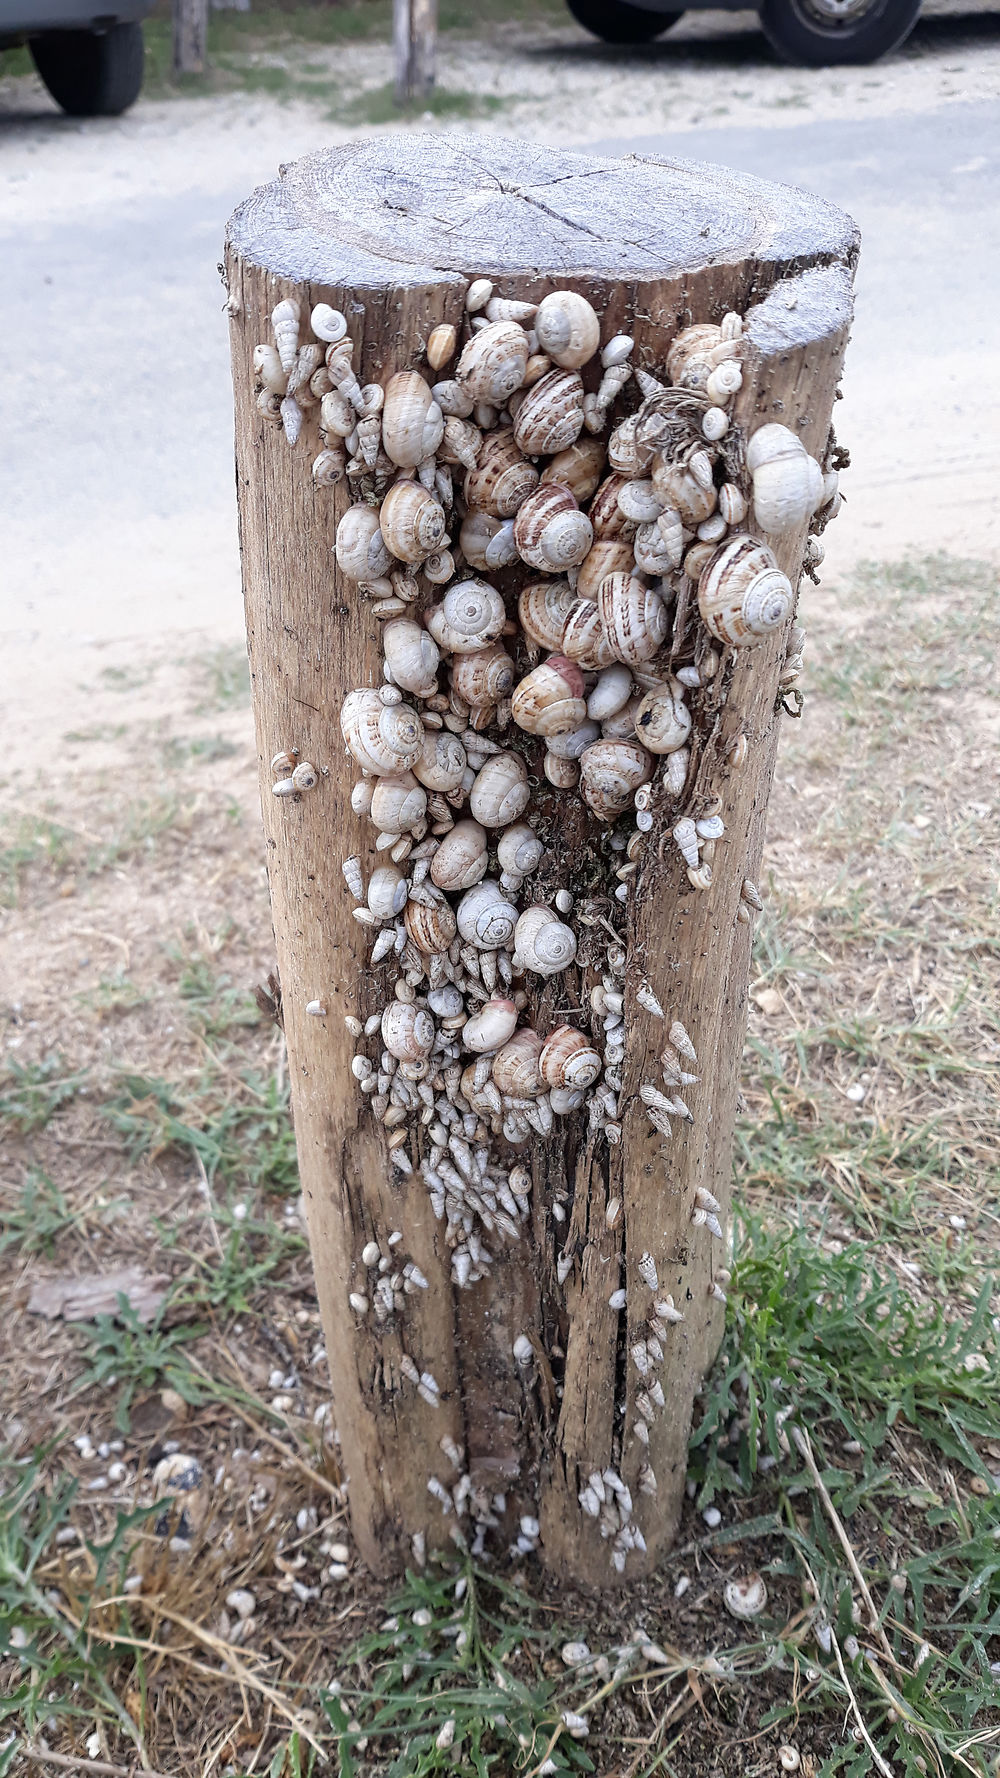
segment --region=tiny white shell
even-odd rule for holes
[[[534,328],[540,350],[544,352],[559,366],[572,369],[578,368],[589,361],[597,351],[600,339],[600,324],[596,313],[587,299],[575,292],[557,289],[543,299],[534,318]]]
[[[621,711],[632,695],[633,687],[631,672],[626,665],[617,663],[601,671],[586,700],[588,717],[597,722],[603,722]]]
[[[347,332],[347,320],[340,311],[324,303],[319,303],[312,309],[310,320],[310,325],[316,338],[330,344],[335,344],[344,338]]]
[[[724,1602],[729,1613],[739,1619],[752,1619],[761,1615],[766,1608],[768,1596],[766,1585],[761,1575],[756,1573],[741,1579],[729,1580],[724,1589]]]

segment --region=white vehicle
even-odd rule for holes
[[[27,44],[40,77],[56,103],[72,116],[111,116],[120,114],[135,101],[142,86],[144,51],[141,20],[152,10],[153,0],[111,0],[112,10],[97,12],[94,0],[0,0],[0,50]]]
[[[871,63],[899,46],[911,30],[919,14],[921,0],[758,0],[761,27],[775,51],[783,61],[803,66]],[[659,37],[684,15],[670,0],[566,0],[575,20],[597,37],[610,44],[642,44]],[[744,10],[748,0],[687,0],[686,10]]]

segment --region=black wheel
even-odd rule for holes
[[[138,22],[117,23],[104,31],[56,31],[30,40],[30,48],[40,78],[57,104],[71,116],[116,116],[133,104],[142,87],[144,52],[142,29]]]
[[[772,47],[785,63],[815,67],[839,64],[868,64],[891,52],[907,37],[918,17],[922,0],[763,0],[760,14],[762,27]]]
[[[620,45],[648,43],[663,34],[683,16],[682,11],[654,12],[629,4],[627,0],[567,0],[568,8],[576,21],[592,34],[606,43]]]

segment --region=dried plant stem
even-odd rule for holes
[[[20,1750],[27,1759],[38,1764],[47,1764],[59,1768],[99,1775],[99,1778],[138,1778],[135,1768],[131,1770],[108,1762],[61,1754],[42,1748],[27,1746]],[[141,1770],[141,1778],[166,1778],[165,1774],[159,1773],[143,1766]]]
[[[788,1431],[796,1447],[805,1462],[823,1505],[843,1550],[849,1567],[869,1612],[869,1627],[877,1636],[889,1658],[893,1660],[892,1650],[880,1621],[880,1616],[845,1529],[818,1470],[807,1434],[798,1426],[791,1426]]]

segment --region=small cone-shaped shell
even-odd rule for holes
[[[514,663],[501,646],[494,645],[487,648],[456,655],[452,668],[452,685],[455,692],[474,708],[481,708],[495,704],[509,696],[514,686],[515,674]]]
[[[619,502],[619,497],[623,491],[633,485],[632,479],[615,471],[602,482],[595,495],[588,510],[596,540],[609,540],[621,536],[629,522]]]
[[[420,757],[413,766],[414,777],[430,791],[445,793],[456,789],[461,783],[466,766],[465,748],[460,740],[446,729],[426,731]]]
[[[668,628],[668,610],[660,594],[633,575],[611,574],[600,585],[598,603],[604,628],[616,658],[625,664],[637,666],[652,659],[665,640]]]
[[[475,1015],[468,1020],[462,1029],[461,1040],[464,1048],[475,1053],[483,1053],[498,1049],[513,1036],[517,1026],[518,1012],[513,1002],[506,998],[498,997],[487,1001]]]
[[[478,1087],[476,1081],[478,1063],[470,1063],[464,1070],[461,1077],[461,1092],[475,1114],[487,1118],[500,1113],[503,1108],[499,1090],[490,1079]]]
[[[591,1045],[585,1034],[563,1024],[553,1031],[546,1040],[539,1058],[539,1068],[544,1082],[551,1087],[585,1088],[597,1080],[602,1068],[602,1057]]]
[[[430,876],[436,886],[447,891],[465,890],[482,880],[488,866],[487,835],[478,821],[466,819],[458,822],[443,838],[431,861]]]
[[[389,1054],[402,1061],[421,1061],[433,1048],[435,1033],[434,1021],[430,1013],[411,1004],[393,1000],[384,1010],[381,1023],[382,1041]]]
[[[564,627],[562,643],[563,652],[587,671],[598,671],[612,664],[617,657],[605,629],[597,603],[581,598],[572,609]]]
[[[355,581],[386,576],[393,562],[381,534],[378,511],[368,505],[358,504],[348,508],[338,524],[335,547],[336,560],[342,573]]]
[[[345,741],[362,769],[378,775],[409,770],[420,756],[423,745],[423,725],[417,712],[407,704],[384,705],[376,691],[358,690],[348,694],[341,709],[341,726]]]
[[[540,645],[555,650],[560,650],[566,620],[578,598],[566,580],[545,580],[528,582],[519,595],[518,612],[521,627],[531,640]]]
[[[515,520],[514,540],[522,560],[539,570],[558,573],[583,561],[591,546],[593,533],[589,519],[580,511],[570,490],[563,484],[545,484],[536,489],[522,505]]]
[[[553,456],[542,473],[541,482],[561,482],[568,486],[580,506],[590,499],[599,485],[606,458],[606,445],[600,438],[585,437]]]
[[[410,771],[385,774],[380,777],[373,788],[369,809],[371,820],[383,832],[404,834],[419,824],[425,815],[427,800],[426,792]]]
[[[552,370],[533,385],[520,403],[515,420],[515,436],[518,446],[526,455],[553,454],[564,450],[575,443],[583,428],[583,385],[579,374],[572,370]]]
[[[450,416],[445,420],[442,440],[437,455],[440,462],[451,465],[459,465],[470,471],[474,468],[483,443],[483,434],[471,421]]]
[[[643,699],[636,717],[635,730],[636,736],[649,751],[657,755],[669,754],[684,746],[691,731],[692,721],[690,713],[681,697],[675,695],[669,685],[648,693]]]
[[[603,739],[586,750],[581,758],[581,791],[585,801],[600,820],[612,820],[632,802],[635,791],[653,775],[653,758],[638,742],[621,739]]]
[[[299,325],[299,305],[291,299],[284,299],[276,305],[271,314],[271,321],[276,347],[282,368],[286,375],[291,372],[297,354]]]
[[[465,498],[469,508],[481,508],[500,518],[513,517],[523,502],[538,484],[538,471],[526,458],[516,444],[513,428],[504,428],[488,435],[483,439],[474,470],[470,470],[465,480]]]
[[[534,318],[534,327],[539,347],[559,366],[575,369],[585,364],[596,354],[600,341],[600,323],[592,305],[580,294],[566,290],[557,290],[543,299]]]
[[[506,612],[502,595],[487,583],[476,579],[468,579],[457,583],[449,589],[440,605],[428,611],[425,619],[428,629],[441,648],[453,653],[472,652],[481,649],[497,639],[506,623]]]
[[[506,826],[515,821],[524,813],[530,800],[530,791],[527,768],[520,754],[509,752],[499,752],[488,759],[478,773],[471,789],[469,806],[472,816],[485,827],[492,829]]]
[[[668,352],[666,366],[668,378],[671,384],[680,385],[689,361],[704,361],[706,379],[712,367],[709,355],[714,347],[720,343],[722,336],[719,325],[708,323],[691,326],[681,331],[675,338]]]
[[[391,621],[383,628],[382,639],[384,655],[395,684],[417,696],[428,697],[437,692],[437,672],[440,660],[438,647],[426,629],[414,619],[402,617]]]
[[[379,919],[387,920],[396,916],[403,910],[407,901],[407,883],[401,872],[394,864],[380,866],[372,873],[367,892],[367,900],[370,911]]]
[[[458,930],[463,939],[481,949],[495,950],[508,946],[512,940],[518,916],[517,910],[506,898],[496,883],[487,879],[466,891],[457,909]]]
[[[458,362],[456,373],[457,380],[475,402],[502,408],[523,381],[529,353],[528,337],[523,328],[511,321],[500,321],[486,326],[473,335],[464,348]]]
[[[430,906],[409,900],[404,911],[404,921],[408,935],[419,950],[426,955],[440,954],[447,951],[457,934],[457,922],[452,908],[445,902]]]
[[[468,567],[481,573],[487,571],[491,566],[486,553],[487,547],[501,529],[504,521],[486,513],[477,510],[469,512],[460,527],[459,544]]]
[[[579,666],[564,655],[552,655],[519,682],[511,702],[511,713],[515,722],[528,732],[548,736],[555,736],[577,728],[586,718],[583,675]]]
[[[596,540],[580,566],[575,589],[579,598],[596,601],[601,582],[609,573],[628,572],[634,567],[633,546],[621,538]]]
[[[519,822],[507,828],[500,837],[497,846],[497,856],[501,869],[505,872],[520,876],[531,874],[538,866],[544,853],[544,845],[527,822]]]
[[[701,573],[698,583],[698,604],[703,621],[714,636],[735,647],[751,647],[763,642],[788,619],[793,609],[794,595],[790,582],[781,571],[768,547],[748,536],[738,536],[730,539],[715,551]]]
[[[512,1098],[534,1098],[544,1091],[544,1085],[539,1071],[538,1060],[542,1047],[542,1040],[535,1030],[524,1026],[500,1049],[493,1062],[492,1079],[502,1094]]]
[[[515,954],[518,964],[534,973],[548,976],[553,975],[570,966],[575,960],[577,947],[575,935],[570,927],[564,924],[548,906],[532,906],[519,916],[514,936]]]
[[[386,387],[382,418],[382,441],[384,449],[391,461],[403,467],[415,467],[435,450],[443,433],[444,419],[424,378],[417,371],[404,371],[393,374]],[[436,430],[437,436],[428,450],[428,439]]]
[[[446,530],[446,520],[443,508],[417,481],[398,481],[389,488],[379,510],[379,525],[384,542],[392,555],[408,563],[417,564],[440,546]]]

